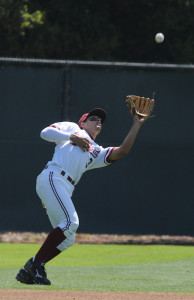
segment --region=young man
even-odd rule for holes
[[[52,160],[48,162],[46,167],[37,178],[36,190],[43,204],[47,211],[49,219],[54,229],[48,235],[45,241],[40,249],[34,257],[28,260],[24,267],[19,272],[15,278],[22,283],[29,284],[51,285],[47,277],[45,269],[45,264],[63,251],[72,246],[75,240],[75,234],[79,224],[79,220],[74,206],[71,197],[75,186],[78,182],[85,171],[106,166],[128,154],[134,142],[141,125],[145,122],[145,118],[140,118],[136,115],[133,116],[133,124],[128,134],[120,146],[103,148],[94,141],[101,131],[104,122],[106,118],[106,112],[100,108],[95,108],[81,117],[78,124],[70,122],[62,122],[56,123],[42,130],[40,137],[47,141],[56,143],[55,151]]]

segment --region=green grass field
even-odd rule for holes
[[[52,286],[29,286],[18,283],[15,279],[16,274],[26,261],[36,253],[40,246],[36,244],[24,244],[0,243],[0,289],[24,289],[71,290],[110,291],[134,291],[173,292],[194,293],[194,247],[190,246],[167,246],[151,245],[147,246],[127,245],[75,245],[60,255],[46,265],[48,277],[52,281]]]

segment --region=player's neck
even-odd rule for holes
[[[96,136],[94,136],[87,131],[86,131],[92,140],[95,140]]]
[[[96,138],[99,133],[100,132],[92,132],[85,130],[91,138],[91,139],[95,141]]]

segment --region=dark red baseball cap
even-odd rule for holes
[[[88,112],[90,113],[85,113],[80,119],[78,122],[79,127],[81,128],[81,123],[85,121],[88,117],[93,116],[94,116],[94,115],[99,117],[100,119],[101,117],[101,122],[102,124],[105,120],[107,115],[105,110],[104,110],[100,108],[95,108],[90,111]]]

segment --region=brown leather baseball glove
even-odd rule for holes
[[[151,114],[153,110],[154,106],[154,96],[153,94],[153,99],[142,97],[134,95],[130,95],[126,96],[126,103],[129,110],[133,117],[136,113],[140,118],[144,118],[146,119],[152,117]]]

